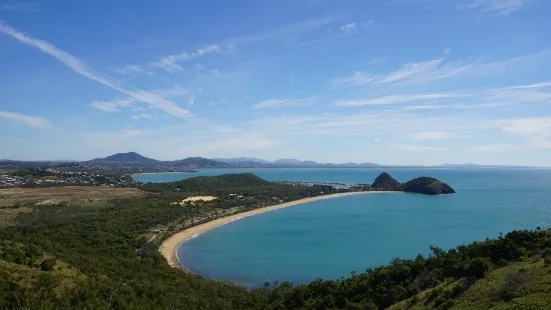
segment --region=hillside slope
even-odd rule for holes
[[[547,309],[551,303],[551,261],[538,257],[532,257],[520,262],[497,268],[489,272],[481,279],[468,288],[465,287],[466,279],[446,283],[420,293],[411,298],[389,307],[390,310],[404,310],[409,309],[413,310],[432,309],[495,309]]]

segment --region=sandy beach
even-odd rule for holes
[[[307,198],[257,209],[221,218],[186,229],[173,235],[164,241],[159,248],[159,250],[166,259],[171,267],[186,269],[177,258],[177,249],[186,241],[197,236],[202,233],[226,224],[243,218],[283,208],[319,200],[353,195],[368,194],[396,193],[392,191],[369,191],[365,192],[354,192],[340,193]]]

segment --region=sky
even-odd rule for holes
[[[381,164],[424,165],[470,163],[504,165],[551,166],[551,1],[547,0],[334,0],[244,0],[164,1],[140,0],[65,1],[57,0],[29,1],[0,0],[0,158],[25,160],[88,159],[132,151],[161,160],[175,160],[191,156],[216,157],[255,157],[270,160],[289,158],[327,162],[372,162]]]

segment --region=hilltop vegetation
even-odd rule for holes
[[[407,182],[403,185],[403,189],[405,192],[420,193],[430,195],[451,194],[456,192],[447,184],[441,182],[435,178],[427,177],[419,177]]]
[[[388,173],[384,172],[378,176],[372,184],[371,186],[372,188],[383,189],[391,189],[398,190],[400,187],[401,185],[402,184],[392,177],[388,174]]]
[[[454,194],[455,192],[449,185],[431,177],[418,177],[403,184],[391,177],[388,173],[382,172],[371,185],[372,189],[401,191],[412,193],[416,193],[428,195]]]
[[[29,210],[18,214],[11,226],[0,228],[0,309],[264,309],[382,309],[393,306],[398,308],[480,309],[493,305],[534,309],[549,302],[551,265],[551,231],[514,231],[493,240],[464,245],[446,251],[437,247],[431,247],[432,254],[428,257],[420,255],[413,259],[393,259],[388,265],[352,274],[350,278],[335,280],[318,280],[306,285],[293,286],[290,282],[268,284],[263,288],[250,291],[242,287],[189,274],[169,266],[157,249],[158,242],[148,242],[144,235],[159,226],[173,232],[179,224],[184,229],[191,219],[212,214],[232,201],[256,201],[247,208],[270,204],[275,192],[293,199],[305,195],[320,195],[320,188],[271,183],[249,174],[193,179],[162,185],[147,184],[160,194],[136,198],[117,199],[93,206],[53,206],[45,207],[25,206]],[[205,193],[220,197],[218,202],[181,206],[170,203],[181,198]],[[242,199],[231,198],[223,193],[239,193]]]

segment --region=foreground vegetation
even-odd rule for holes
[[[228,208],[237,208],[238,212],[282,201],[319,195],[331,189],[270,183],[251,175],[199,178],[165,184],[148,184],[142,188],[159,194],[136,198],[115,199],[99,205],[25,206],[26,212],[19,212],[12,225],[0,228],[0,309],[297,309],[383,309],[391,306],[397,309],[419,308],[462,309],[468,308],[477,309],[493,306],[541,310],[541,306],[551,301],[551,232],[543,230],[511,232],[497,239],[465,245],[446,251],[432,246],[430,257],[418,256],[412,260],[395,259],[388,265],[352,274],[350,278],[335,280],[318,280],[306,285],[294,286],[290,283],[272,284],[251,291],[225,282],[210,280],[169,267],[157,250],[158,240],[149,243],[145,234],[158,227],[169,227],[169,231],[186,228],[195,218],[210,216]],[[220,197],[214,201],[183,206],[170,203],[186,197],[205,194]]]

